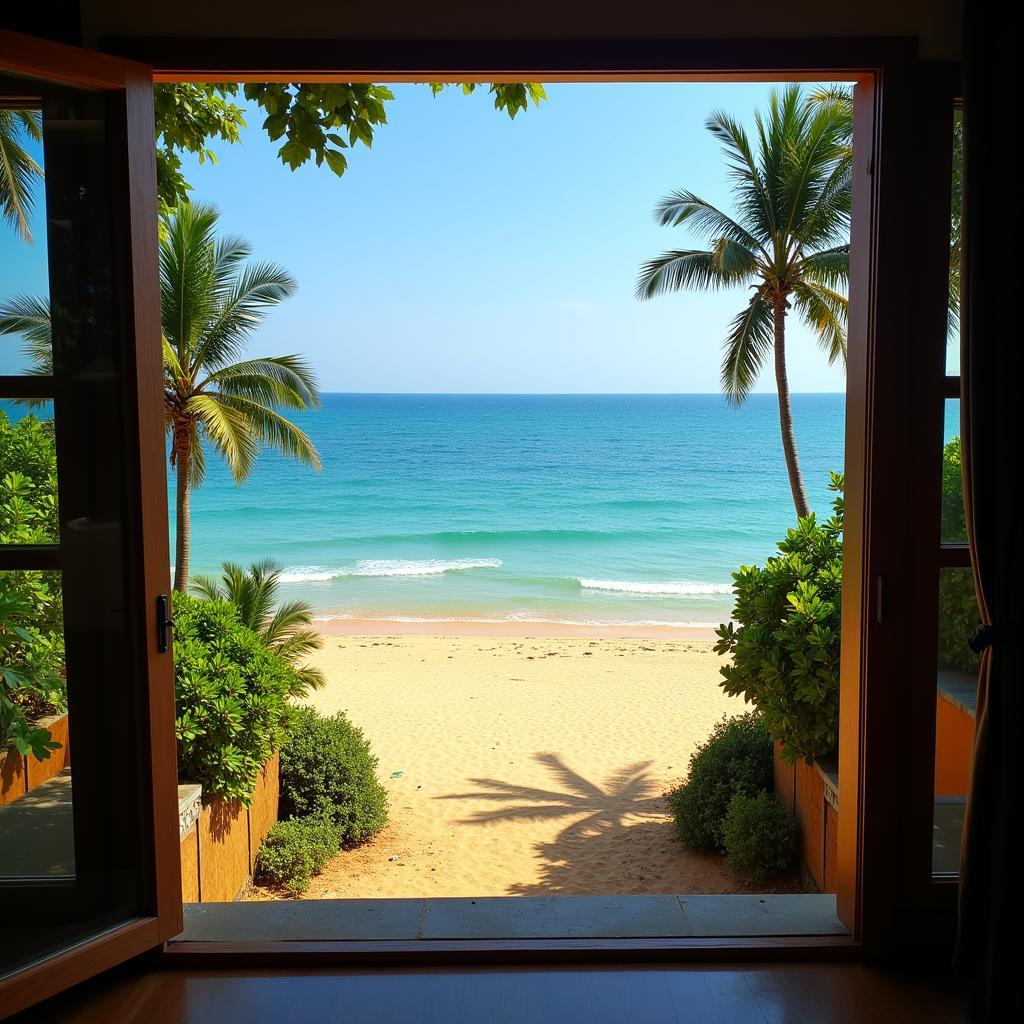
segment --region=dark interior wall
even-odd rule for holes
[[[80,44],[80,0],[48,0],[34,4],[5,0],[0,6],[0,28],[36,36],[71,45]]]
[[[144,36],[240,38],[487,39],[785,38],[855,36],[904,36],[918,39],[922,58],[930,60],[958,60],[961,50],[962,0],[842,0],[828,4],[817,0],[793,0],[781,6],[753,0],[733,0],[728,4],[710,4],[705,0],[632,4],[617,0],[549,0],[544,5],[508,7],[484,0],[452,0],[438,5],[419,0],[393,0],[389,3],[356,5],[345,0],[304,0],[302,4],[282,5],[279,0],[177,0],[170,4],[145,3],[138,0],[79,0],[84,44],[94,45],[105,36]]]

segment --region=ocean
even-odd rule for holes
[[[731,574],[739,565],[764,562],[794,519],[779,435],[776,396],[754,394],[738,409],[717,395],[616,395],[544,396],[326,394],[321,409],[296,417],[318,447],[323,463],[322,474],[272,453],[263,453],[247,484],[238,488],[216,458],[208,458],[208,477],[192,499],[192,572],[213,574],[224,559],[245,563],[271,557],[282,566],[282,598],[309,600],[319,617],[546,621],[590,624],[715,625],[731,617]],[[794,395],[794,418],[803,472],[813,507],[820,517],[832,514],[827,473],[844,468],[844,396],[832,394]]]

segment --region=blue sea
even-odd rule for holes
[[[213,457],[205,484],[192,496],[193,573],[213,573],[224,559],[246,563],[269,556],[283,565],[283,597],[307,599],[323,617],[553,621],[627,624],[718,624],[731,615],[731,573],[740,565],[765,561],[794,519],[779,433],[776,396],[753,395],[738,409],[717,395],[531,396],[327,394],[320,409],[297,417],[322,454],[323,473],[265,452],[248,482],[240,489]],[[832,394],[794,396],[794,416],[803,472],[815,511],[829,516],[828,471],[844,468],[844,397]]]

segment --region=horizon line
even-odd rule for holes
[[[351,391],[321,390],[320,395],[371,396],[394,397],[398,396],[475,397],[707,397],[714,396],[727,398],[721,391],[691,392],[666,392],[644,391],[612,392],[510,392],[488,391]],[[791,395],[817,396],[824,395],[836,395],[845,396],[846,391],[791,391]],[[778,392],[766,391],[764,392],[752,392],[746,397],[776,397]]]

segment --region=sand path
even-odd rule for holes
[[[663,795],[684,774],[690,752],[722,715],[743,712],[743,702],[725,696],[718,685],[719,659],[708,642],[629,639],[329,635],[315,660],[332,682],[309,701],[325,714],[341,709],[369,736],[391,803],[391,824],[370,843],[337,856],[314,882],[306,898],[717,893],[746,890],[717,858],[690,853],[675,838]],[[271,895],[256,889],[255,899]]]

